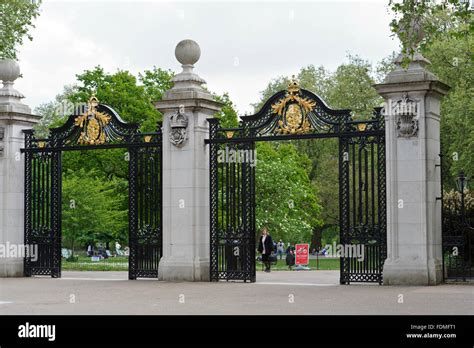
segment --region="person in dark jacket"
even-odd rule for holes
[[[262,254],[262,260],[265,266],[265,272],[270,272],[270,261],[269,259],[272,253],[273,249],[273,242],[272,238],[268,233],[267,227],[263,227],[261,231],[263,233],[262,234],[259,241],[258,251]]]
[[[288,250],[289,249],[286,255],[286,263],[291,271],[292,267],[292,266],[296,265],[295,264],[295,257],[294,252],[289,246]]]

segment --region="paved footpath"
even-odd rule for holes
[[[0,278],[0,314],[430,314],[474,314],[474,284],[445,284],[437,286],[382,286],[371,284],[338,285],[339,271],[303,271],[295,272],[275,271],[269,274],[257,272],[257,283],[225,282],[173,283],[154,280],[145,280],[128,281],[126,272],[64,272],[62,278],[56,279],[45,277],[21,278]],[[398,302],[403,296],[403,303]]]

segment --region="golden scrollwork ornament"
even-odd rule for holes
[[[293,79],[288,86],[286,95],[271,106],[273,110],[280,118],[278,122],[278,127],[276,131],[279,134],[302,134],[310,132],[312,128],[307,115],[315,108],[315,102],[301,96],[299,84]]]
[[[97,111],[97,107],[99,103],[97,98],[94,95],[89,99],[87,111],[82,115],[75,118],[75,126],[82,128],[78,141],[79,144],[96,145],[105,143],[107,140],[107,136],[105,130],[105,126],[110,122],[111,116],[101,112]]]

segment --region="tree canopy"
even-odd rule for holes
[[[382,71],[389,71],[391,62],[386,59],[374,66],[369,62],[355,55],[348,55],[347,61],[332,72],[321,66],[317,67],[311,65],[301,68],[296,77],[301,87],[317,94],[333,109],[350,109],[354,111],[354,119],[367,119],[371,113],[374,107],[380,106],[383,100],[372,86],[379,79]],[[302,140],[293,142],[287,145],[293,147],[295,152],[308,160],[309,166],[302,165],[310,182],[310,186],[304,186],[308,194],[316,197],[318,205],[315,215],[317,222],[312,226],[313,238],[312,237],[313,247],[319,247],[324,233],[331,235],[323,239],[329,243],[337,239],[337,231],[339,219],[339,199],[338,195],[339,177],[337,139],[320,139],[316,140]],[[286,90],[291,78],[287,76],[281,76],[272,80],[262,92],[260,102],[253,105],[257,111],[267,99],[280,90]],[[294,224],[293,233],[301,227],[301,236],[305,236],[308,243],[312,235],[308,236],[305,227],[300,224]],[[275,161],[275,165],[267,165],[275,171],[279,159],[271,157],[266,160],[270,162]],[[277,222],[279,214],[273,217]],[[293,176],[287,178],[292,181]],[[301,163],[307,163],[303,159]]]
[[[128,220],[128,214],[127,207],[123,205],[127,198],[127,181],[116,177],[105,180],[102,174],[96,170],[87,170],[82,168],[75,171],[69,169],[64,173],[62,187],[62,227],[65,244],[73,249],[78,244],[83,245],[90,242],[108,242],[115,240],[122,242],[127,242]]]
[[[405,53],[412,53],[413,46],[416,42],[413,33],[399,29],[409,26],[414,20],[422,26],[424,36],[419,45],[419,51],[432,63],[427,68],[451,87],[450,93],[442,100],[441,109],[441,136],[442,152],[449,160],[445,161],[446,171],[453,177],[457,176],[460,170],[464,169],[469,176],[474,175],[474,122],[472,121],[474,113],[474,13],[469,8],[469,1],[450,0],[435,1],[410,1],[400,2],[390,1],[394,18],[391,24],[391,28],[394,35],[398,35]],[[454,186],[454,179],[452,178],[447,182]]]
[[[2,0],[0,3],[0,59],[12,59],[17,60],[17,47],[23,44],[23,41],[25,37],[29,40],[33,39],[32,35],[28,32],[34,27],[33,20],[39,15],[40,1],[10,0]]]
[[[474,23],[472,19],[473,14],[470,8],[470,1],[460,0],[441,0],[437,1],[427,0],[411,1],[389,0],[389,7],[392,13],[392,20],[390,23],[390,28],[394,36],[398,37],[401,43],[402,50],[409,62],[418,46],[423,50],[432,44],[440,38],[447,36],[455,39],[467,36],[474,30]],[[421,37],[419,32],[415,28],[421,28]]]
[[[337,237],[338,213],[338,156],[336,139],[310,141],[295,141],[284,143],[257,143],[256,188],[257,192],[256,221],[258,230],[265,224],[275,238],[294,243],[312,240],[319,244],[322,239],[329,243]],[[427,1],[388,1],[394,18],[390,25],[393,33],[401,40],[402,49],[409,58],[417,41],[413,31],[405,30],[417,20],[424,28],[424,36],[419,45],[421,53],[432,62],[428,68],[451,87],[449,94],[443,99],[441,107],[441,139],[443,153],[450,157],[447,169],[453,177],[462,169],[471,177],[474,173],[474,123],[471,118],[474,113],[473,60],[473,12],[467,11],[466,2],[448,0],[439,2]],[[47,134],[48,128],[61,125],[69,114],[63,106],[68,103],[85,103],[94,91],[100,102],[113,107],[126,122],[138,122],[142,131],[154,131],[162,116],[153,106],[152,102],[161,99],[165,91],[171,87],[174,72],[154,67],[136,75],[124,70],[109,73],[99,66],[77,75],[77,83],[67,87],[51,102],[42,105],[35,111],[44,117],[37,128],[39,134]],[[352,109],[354,119],[367,119],[375,106],[380,106],[383,100],[371,85],[380,81],[394,68],[393,61],[395,57],[394,53],[375,64],[355,55],[348,55],[347,60],[333,71],[321,66],[310,65],[301,68],[296,77],[301,87],[317,94],[333,109]],[[103,214],[104,222],[128,208],[126,198],[123,194],[128,174],[128,166],[122,150],[107,151],[73,152],[64,154],[65,190],[69,190],[86,206],[95,193],[86,198],[73,191],[71,185],[98,186],[97,192],[114,193],[116,214]],[[214,95],[215,100],[223,104],[222,111],[216,114],[224,128],[238,127],[239,119],[234,105],[229,94]],[[292,79],[288,76],[279,76],[272,79],[261,93],[259,101],[253,105],[256,112],[268,98],[280,90],[285,90]],[[87,230],[71,211],[64,215],[64,225],[71,240],[85,240],[74,230]],[[26,19],[16,30],[17,38],[9,41],[14,43],[9,54],[27,33],[18,28],[30,28],[35,12],[30,8],[30,21]],[[105,229],[124,233],[123,225],[111,224],[86,227],[95,235],[102,236]],[[7,44],[2,42],[2,52],[6,51]],[[121,237],[110,233],[106,238]],[[103,182],[109,182],[111,186],[103,186]]]
[[[122,213],[128,209],[127,183],[128,177],[128,158],[125,150],[118,149],[95,151],[70,151],[63,153],[62,163],[63,171],[63,197],[65,201],[63,208],[63,224],[67,243],[84,243],[92,241],[109,241],[114,240],[127,241],[127,229],[123,227]],[[47,137],[50,129],[64,124],[68,117],[76,111],[77,106],[87,102],[94,92],[100,103],[111,106],[125,122],[139,124],[142,132],[155,131],[163,116],[153,107],[153,102],[161,99],[165,91],[172,87],[173,72],[155,67],[139,73],[137,77],[127,71],[119,70],[114,73],[108,73],[101,66],[76,74],[77,84],[64,87],[63,92],[57,95],[54,100],[39,106],[34,112],[42,116],[40,123],[35,128],[38,137]],[[222,110],[216,115],[225,126],[233,127],[238,124],[237,112],[227,93],[221,95],[213,94],[214,99],[223,104]],[[97,214],[102,214],[100,218],[83,219],[81,214],[90,210],[96,198],[102,191],[105,197],[113,196],[112,204],[105,206],[104,210],[97,211]],[[66,201],[73,195],[78,203],[76,210],[70,210]],[[102,204],[102,198],[96,204]]]
[[[304,154],[299,153],[294,145],[289,143],[275,143],[263,142],[256,145],[257,156],[256,177],[256,217],[257,235],[263,226],[267,227],[275,240],[281,239],[286,242],[296,243],[301,242],[308,242],[311,238],[313,228],[322,224],[320,217],[321,207],[311,186],[308,174],[311,167],[311,160]]]
[[[128,207],[128,157],[125,150],[119,149],[94,151],[69,151],[64,153],[62,161],[63,173],[63,225],[66,242],[73,244],[90,242],[118,240],[123,243],[128,243],[127,215]],[[43,117],[36,129],[38,136],[47,136],[50,128],[61,126],[74,111],[76,106],[87,101],[94,92],[99,102],[111,106],[125,122],[139,124],[142,131],[155,131],[162,116],[154,107],[152,102],[160,99],[165,91],[171,87],[172,72],[154,67],[139,74],[137,78],[129,72],[120,70],[114,73],[107,73],[99,66],[77,75],[77,83],[64,89],[53,101],[41,105],[35,111]],[[71,198],[76,202],[76,209],[69,209],[68,203]]]

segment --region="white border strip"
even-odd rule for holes
[[[298,286],[337,286],[340,284],[325,284],[307,283],[299,283],[275,282],[260,282],[258,281],[254,284],[265,285],[279,285]]]

